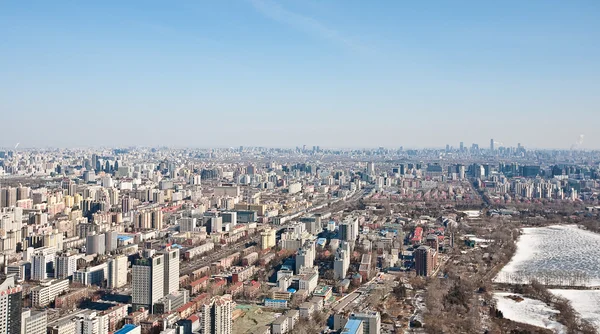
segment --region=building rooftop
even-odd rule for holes
[[[126,325],[121,328],[122,329],[117,330],[114,334],[125,334],[130,332],[137,328],[138,326],[131,324],[126,324]]]
[[[354,334],[358,333],[358,331],[362,322],[362,320],[355,319],[351,319],[349,320],[348,320],[344,328],[341,333],[342,334]]]

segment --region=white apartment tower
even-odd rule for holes
[[[170,294],[179,291],[179,249],[167,247],[163,252],[160,253],[164,255],[164,295]]]
[[[203,334],[232,334],[232,300],[231,295],[222,295],[224,296],[213,297],[209,304],[202,305],[202,317],[201,328]]]
[[[124,254],[119,256],[115,257],[108,260],[108,272],[107,287],[113,289],[122,287],[127,284],[127,258]]]

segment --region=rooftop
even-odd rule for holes
[[[131,324],[127,324],[119,330],[118,330],[113,334],[125,334],[130,332],[137,328],[138,326]]]

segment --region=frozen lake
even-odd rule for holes
[[[517,244],[517,251],[509,263],[500,272],[493,281],[503,283],[528,283],[534,278],[544,284],[567,286],[600,286],[600,234],[589,232],[572,225],[563,225],[535,228],[524,228]]]
[[[504,318],[517,322],[528,324],[539,327],[550,329],[557,333],[566,333],[566,328],[555,320],[556,316],[558,312],[539,300],[527,298],[517,294],[497,292],[493,294],[496,301],[497,309],[503,313]],[[518,296],[523,299],[519,301],[508,298],[510,296]]]
[[[598,329],[600,329],[600,290],[577,290],[555,289],[549,290],[554,294],[562,297],[570,301],[574,310],[580,314],[581,318],[589,321],[592,325]]]

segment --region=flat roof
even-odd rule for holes
[[[362,320],[355,319],[351,319],[349,320],[348,320],[342,332],[343,333],[358,333],[358,330],[362,322]]]
[[[138,326],[131,324],[126,324],[126,325],[121,328],[122,329],[117,330],[114,334],[125,334],[130,332],[134,330],[134,329],[138,327]]]

